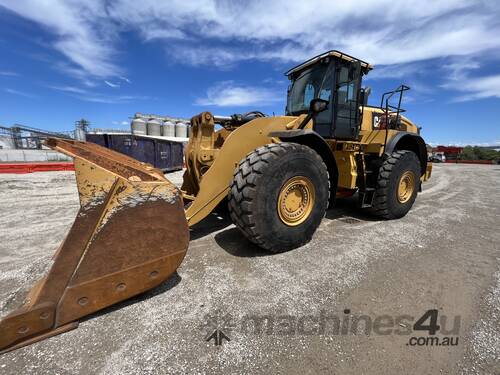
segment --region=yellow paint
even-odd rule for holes
[[[308,218],[314,207],[315,201],[315,188],[310,179],[304,176],[295,176],[288,180],[283,186],[279,194],[277,204],[278,215],[284,224],[290,226],[296,226],[301,224]]]
[[[387,132],[387,142],[388,142],[401,131],[418,134],[417,126],[404,116],[401,116],[401,126],[399,130],[389,129],[386,133],[386,129],[379,130],[373,127],[373,117],[384,113],[380,108],[368,107],[364,107],[363,111],[363,115],[360,132],[360,141],[364,146],[364,152],[369,153],[377,153],[380,157],[383,152],[383,146],[385,142],[386,134]]]
[[[240,161],[249,153],[257,148],[270,143],[278,141],[267,135],[271,132],[286,130],[287,125],[294,122],[294,126],[298,125],[303,117],[282,116],[272,117],[258,118],[237,128],[228,135],[219,151],[218,156],[213,162],[209,169],[205,172],[199,181],[199,190],[195,199],[186,211],[186,217],[190,226],[198,222],[208,215],[215,207],[227,194],[232,181],[234,172]]]
[[[398,186],[397,197],[399,202],[403,204],[409,201],[412,196],[414,192],[415,176],[413,172],[408,170],[403,173],[400,179]]]
[[[120,177],[96,165],[78,157],[75,157],[74,161],[75,167],[75,173],[76,179],[80,202],[80,206],[84,209],[89,208],[102,202],[106,197],[115,182]]]
[[[421,181],[426,181],[430,179],[432,172],[432,163],[428,161],[425,174],[422,176],[421,177]]]
[[[356,167],[355,152],[341,150],[343,151],[334,151],[335,161],[336,159],[339,174],[338,179],[338,187],[348,189],[352,189],[356,188],[357,172]]]
[[[208,215],[215,207],[221,201],[227,196],[234,172],[241,160],[249,153],[257,148],[270,143],[279,143],[280,139],[267,136],[270,132],[296,129],[306,116],[283,116],[259,118],[234,129],[214,131],[213,117],[207,111],[192,118],[193,131],[188,145],[186,149],[186,169],[182,190],[185,200],[191,202],[186,211],[186,216],[189,225],[193,225]],[[405,117],[401,116],[401,130],[372,130],[373,115],[384,113],[380,108],[365,107],[361,127],[359,141],[347,141],[327,140],[336,161],[339,172],[338,187],[342,189],[352,190],[357,188],[357,181],[356,154],[361,152],[382,155],[384,143],[387,135],[387,142],[401,131],[417,133],[417,127]],[[304,128],[312,129],[312,119]],[[341,149],[337,150],[338,144],[342,144]]]

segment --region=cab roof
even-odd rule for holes
[[[372,65],[366,62],[344,53],[337,50],[332,50],[316,56],[310,59],[291,69],[284,74],[289,77],[295,73],[297,73],[307,68],[308,67],[317,63],[323,59],[330,56],[336,58],[351,62],[352,61],[358,61],[360,62],[363,73],[367,73],[374,68]]]

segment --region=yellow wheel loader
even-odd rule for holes
[[[207,216],[220,204],[227,204],[232,221],[249,241],[272,252],[286,251],[305,244],[310,240],[329,207],[334,206],[335,198],[358,194],[360,207],[386,219],[401,218],[411,209],[423,181],[430,177],[431,164],[427,162],[426,145],[415,125],[402,115],[401,98],[408,87],[404,86],[384,94],[379,107],[366,105],[369,90],[361,88],[362,78],[373,68],[370,64],[338,51],[330,51],[304,62],[286,73],[290,81],[285,116],[267,117],[259,112],[220,118],[206,111],[191,119],[192,132],[185,153],[186,168],[182,187],[178,190],[158,169],[92,143],[48,138],[47,145],[74,158],[81,207],[66,238],[56,253],[49,273],[32,288],[23,306],[0,320],[0,350],[9,351],[76,327],[80,318],[159,285],[176,271],[188,248],[189,228]]]

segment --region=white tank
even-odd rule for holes
[[[135,118],[132,120],[131,127],[132,134],[141,135],[146,135],[146,122],[144,119],[140,118]]]
[[[76,128],[74,131],[74,136],[76,140],[81,141],[86,141],[86,133],[84,129],[80,128]]]
[[[187,138],[187,124],[186,124],[182,122],[178,122],[175,126],[175,135],[176,137],[180,137]]]
[[[171,137],[175,137],[175,125],[173,122],[169,121],[165,121],[162,126],[162,135],[164,136]]]
[[[153,118],[153,119],[148,120],[147,125],[147,135],[154,136],[161,136],[161,128],[162,124],[161,121]]]

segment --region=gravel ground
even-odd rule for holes
[[[498,220],[500,213],[500,166],[435,165],[433,177],[424,187],[412,211],[404,218],[392,221],[378,221],[358,210],[353,199],[340,200],[335,209],[329,211],[311,243],[288,253],[268,255],[246,241],[224,214],[214,214],[193,228],[188,253],[177,274],[161,286],[145,294],[107,309],[84,320],[78,329],[0,356],[0,374],[139,373],[278,373],[423,374],[500,374],[500,238]],[[21,303],[27,290],[49,267],[52,254],[64,237],[78,209],[77,193],[72,172],[52,172],[23,175],[0,175],[0,312],[4,315]],[[429,337],[425,331],[411,331],[412,324],[429,309],[437,309],[441,330],[433,337],[458,337],[458,346],[408,346],[410,337]],[[352,321],[361,317],[392,322],[394,326],[366,331],[363,324],[353,329]],[[205,340],[216,327],[231,339],[218,346]],[[334,331],[335,317],[342,321],[340,332]],[[261,331],[252,324],[260,320],[263,325]],[[168,177],[180,182],[180,173]]]

